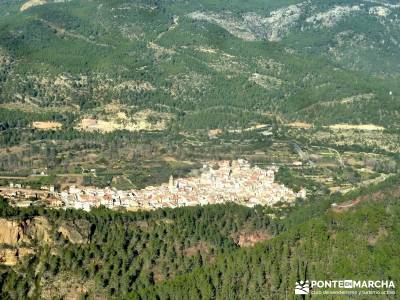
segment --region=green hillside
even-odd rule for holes
[[[399,238],[400,86],[400,3],[396,0],[335,0],[331,1],[267,0],[90,0],[0,0],[0,188],[19,185],[32,190],[54,187],[58,192],[73,186],[132,190],[166,183],[172,174],[175,178],[199,176],[204,162],[245,159],[254,167],[278,166],[275,181],[295,190],[305,189],[308,197],[293,204],[279,203],[273,207],[246,207],[230,204],[192,207],[144,212],[117,211],[100,208],[89,212],[47,208],[37,199],[32,199],[30,208],[18,208],[1,198],[0,205],[0,245],[0,299],[67,299],[77,295],[83,299],[294,299],[293,287],[296,281],[304,279],[359,279],[394,280],[398,285],[400,264],[398,253]],[[335,202],[351,206],[345,209],[331,206]],[[397,299],[392,294],[384,299]]]
[[[328,146],[346,156],[356,157],[360,151],[371,157],[377,153],[386,157],[372,158],[385,164],[399,155],[399,55],[400,25],[397,16],[400,8],[396,2],[340,1],[246,1],[26,1],[4,1],[0,3],[0,87],[0,175],[19,175],[23,185],[40,187],[43,180],[29,176],[44,169],[51,177],[46,182],[61,186],[68,184],[105,186],[113,184],[124,189],[166,182],[171,174],[184,177],[204,160],[245,158],[255,163],[264,164],[273,162],[290,167],[297,158],[292,148],[293,142],[304,148],[321,163],[321,169],[311,168],[306,174],[314,177],[336,174],[332,185],[342,184],[347,175],[358,181],[364,177],[379,175],[364,172],[359,164],[349,157],[347,171],[331,171],[322,148]],[[82,173],[86,169],[97,169],[97,177]],[[9,184],[10,180],[0,180],[1,184]]]
[[[299,299],[293,294],[294,282],[307,279],[330,280],[344,278],[355,278],[359,280],[380,280],[386,278],[397,281],[400,262],[396,254],[400,236],[398,220],[399,215],[398,196],[398,188],[395,196],[390,195],[394,187],[388,187],[385,192],[379,191],[362,198],[364,203],[355,209],[340,213],[327,211],[318,217],[297,225],[270,241],[251,248],[242,249],[221,257],[213,265],[200,268],[187,275],[181,276],[146,290],[132,293],[133,299],[224,299]],[[395,295],[372,296],[381,299],[397,299]],[[349,296],[335,296],[331,299],[349,299]],[[326,299],[327,296],[313,296],[318,299]]]
[[[113,101],[131,106],[168,110],[174,113],[186,112],[190,124],[190,112],[200,113],[213,106],[225,115],[228,107],[246,109],[256,116],[260,113],[278,113],[285,119],[299,119],[322,124],[330,124],[339,122],[360,123],[371,122],[391,127],[399,121],[397,116],[399,88],[397,83],[400,69],[398,60],[399,52],[400,26],[396,17],[400,7],[389,2],[378,4],[361,1],[332,1],[328,4],[323,1],[302,2],[288,1],[278,3],[270,1],[233,2],[209,1],[106,1],[73,1],[62,3],[48,3],[20,11],[21,1],[2,1],[0,10],[4,12],[0,22],[0,41],[2,60],[1,102],[40,107],[72,109],[81,113]],[[342,102],[346,98],[366,94],[372,95],[368,100]],[[135,85],[146,81],[154,88],[143,89],[126,85],[126,81]],[[233,122],[228,120],[223,126],[238,126]]]
[[[251,209],[235,205],[222,205],[163,210],[147,213],[123,213],[102,209],[87,213],[73,210],[59,211],[40,208],[19,209],[11,208],[2,200],[0,221],[13,220],[14,227],[21,223],[25,229],[16,245],[1,246],[0,250],[18,248],[21,255],[19,265],[12,267],[0,266],[0,286],[2,299],[39,298],[46,299],[80,294],[83,298],[96,299],[261,299],[265,298],[284,299],[295,299],[293,292],[295,281],[303,279],[330,280],[348,278],[356,280],[389,280],[398,281],[400,262],[397,254],[399,239],[399,178],[395,177],[379,185],[343,196],[314,199],[283,210],[258,207]],[[340,203],[358,200],[353,207],[341,210],[330,208],[333,202]],[[246,238],[256,235],[258,244],[239,244]],[[23,249],[32,249],[26,254],[22,254]],[[397,299],[389,294],[386,299]]]

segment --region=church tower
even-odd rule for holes
[[[169,179],[169,190],[172,191],[173,191],[174,187],[174,179],[172,174]]]

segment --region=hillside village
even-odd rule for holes
[[[18,206],[26,206],[31,204],[28,198],[35,196],[46,202],[49,206],[59,208],[73,208],[88,211],[95,207],[104,206],[111,209],[120,207],[124,207],[130,210],[152,210],[160,208],[171,208],[232,202],[251,207],[258,205],[271,206],[279,202],[293,202],[297,198],[306,198],[306,192],[303,188],[297,193],[285,186],[275,182],[275,174],[278,170],[277,166],[272,166],[265,170],[255,166],[251,166],[249,162],[241,159],[234,161],[209,162],[202,167],[201,176],[175,179],[171,176],[168,183],[157,186],[149,186],[140,190],[123,191],[108,187],[103,189],[91,187],[80,187],[70,186],[66,191],[55,192],[53,186],[47,191],[42,191],[36,194],[23,189],[19,186],[5,189],[0,189],[0,193]]]

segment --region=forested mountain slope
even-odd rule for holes
[[[268,114],[278,114],[281,118],[305,120],[314,123],[328,124],[340,122],[357,123],[371,122],[391,127],[398,121],[399,74],[400,6],[396,1],[306,1],[155,1],[29,1],[24,4],[20,1],[4,0],[0,4],[0,39],[1,101],[4,107],[15,107],[15,103],[25,110],[39,110],[44,107],[77,114],[74,125],[84,116],[96,114],[93,110],[110,103],[151,109],[183,117],[183,122],[190,128],[210,126],[238,126],[237,121],[229,118],[230,113],[240,118],[233,109],[245,109],[257,120]],[[223,125],[198,121],[210,113],[226,119]]]
[[[1,244],[0,253],[3,264],[0,270],[1,296],[5,299],[35,298],[51,299],[55,296],[84,295],[98,299],[108,298],[145,299],[292,299],[295,280],[304,279],[328,280],[350,278],[357,280],[398,280],[398,271],[400,264],[398,256],[399,230],[399,177],[394,177],[383,183],[345,196],[332,196],[314,200],[281,210],[274,210],[258,207],[251,209],[234,205],[222,205],[164,210],[147,213],[125,213],[101,209],[88,213],[73,210],[61,211],[32,208],[16,209],[8,206],[6,202],[1,202]],[[343,209],[332,209],[331,204],[351,201],[356,205]],[[16,258],[10,257],[16,251]],[[244,244],[245,240],[253,242]]]
[[[309,279],[316,280],[334,280],[344,278],[358,280],[380,280],[384,278],[397,281],[399,279],[398,270],[400,262],[397,256],[399,239],[399,189],[392,186],[389,190],[376,192],[361,198],[362,202],[359,206],[340,212],[329,210],[319,217],[294,227],[270,241],[251,248],[241,249],[219,258],[213,265],[200,268],[190,274],[178,277],[172,280],[132,295],[136,299],[153,299],[157,296],[161,299],[299,299],[292,291],[296,281]],[[382,299],[396,299],[395,295],[381,295]],[[350,297],[334,295],[332,299],[347,299]]]
[[[262,167],[275,163],[281,167],[276,179],[292,188],[307,188],[308,199],[291,206],[247,208],[231,204],[134,213],[98,209],[89,213],[73,210],[49,210],[35,202],[28,208],[14,208],[0,200],[0,260],[0,298],[6,299],[67,297],[78,294],[91,298],[166,299],[232,298],[249,299],[291,299],[295,280],[307,278],[345,277],[399,280],[399,181],[398,176],[400,117],[400,2],[393,0],[307,0],[253,0],[188,0],[69,0],[0,0],[0,186],[15,182],[34,188],[53,185],[60,189],[74,185],[105,187],[127,190],[167,182],[171,174],[177,177],[198,175],[204,161],[244,158]],[[332,202],[353,201],[351,209],[331,209]],[[344,196],[334,192],[354,191]]]

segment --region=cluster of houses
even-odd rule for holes
[[[235,161],[213,161],[202,166],[201,176],[177,179],[171,176],[169,182],[158,186],[150,186],[140,190],[121,191],[114,188],[77,187],[72,186],[67,190],[58,193],[51,190],[52,197],[57,199],[56,204],[65,208],[82,209],[88,211],[95,207],[104,206],[110,209],[120,207],[135,210],[151,210],[161,208],[171,208],[232,202],[252,207],[259,205],[271,206],[279,202],[291,203],[298,198],[306,198],[306,193],[305,189],[295,192],[282,184],[275,182],[275,174],[278,170],[277,166],[272,166],[265,170],[256,166],[252,167],[249,162],[241,159]]]
[[[70,187],[68,191],[61,192],[60,197],[65,206],[89,211],[93,207],[104,206],[109,208],[122,207],[133,209],[151,210],[161,208],[173,208],[187,206],[214,204],[229,202],[233,202],[251,207],[258,205],[271,206],[279,202],[292,202],[297,198],[306,198],[306,192],[303,188],[297,193],[285,186],[275,182],[275,172],[279,171],[275,165],[266,170],[257,167],[253,167],[245,160],[212,162],[204,165],[201,171],[201,176],[197,177],[182,178],[176,180],[171,176],[169,182],[158,186],[150,186],[140,190],[123,191],[110,188],[101,189],[97,188],[82,188]]]

